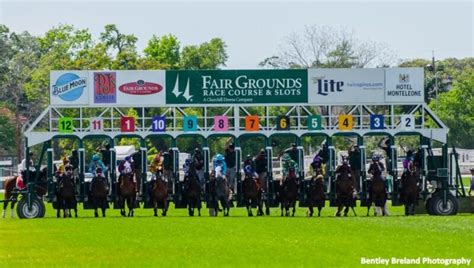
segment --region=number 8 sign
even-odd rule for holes
[[[228,129],[228,117],[226,116],[215,116],[214,119],[214,130],[217,131],[227,131]]]

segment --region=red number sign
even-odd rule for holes
[[[124,132],[134,132],[135,130],[135,121],[134,117],[122,117],[121,120],[121,131]]]

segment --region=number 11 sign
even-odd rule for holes
[[[90,132],[102,132],[104,129],[103,123],[103,119],[101,118],[91,118],[90,121]]]

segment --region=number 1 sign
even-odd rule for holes
[[[121,131],[124,132],[134,132],[135,130],[135,121],[134,117],[121,117]]]

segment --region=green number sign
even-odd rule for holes
[[[73,131],[73,119],[69,117],[63,117],[59,119],[58,125],[58,129],[60,133],[72,133]]]
[[[319,115],[313,115],[308,117],[308,130],[321,130],[321,116]]]

